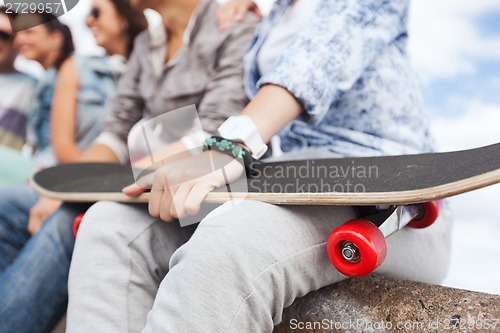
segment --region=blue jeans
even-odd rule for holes
[[[1,331],[5,333],[38,332],[50,332],[65,313],[67,305],[67,282],[70,263],[74,242],[72,231],[72,222],[76,216],[86,210],[87,205],[63,205],[55,214],[50,217],[39,232],[32,238],[27,229],[29,211],[39,197],[28,185],[0,189],[0,323]]]

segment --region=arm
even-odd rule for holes
[[[311,122],[316,123],[322,119],[331,106],[343,92],[349,90],[361,76],[364,71],[384,49],[388,45],[397,38],[406,34],[406,18],[408,6],[408,0],[364,0],[342,1],[320,0],[314,21],[308,24],[295,40],[282,54],[271,71],[261,78],[257,85],[272,84],[281,86],[287,89],[301,102],[310,117]]]
[[[79,162],[91,162],[112,163],[120,163],[121,161],[117,154],[109,146],[104,144],[94,143],[90,148],[81,155]]]
[[[51,127],[52,143],[55,154],[60,163],[69,163],[77,161],[83,153],[76,144],[77,119],[78,105],[77,96],[79,88],[79,80],[77,71],[74,60],[71,56],[62,64],[58,74],[51,111]]]
[[[277,134],[290,122],[302,113],[304,109],[298,100],[287,90],[279,86],[269,84],[262,87],[254,98],[243,111],[242,114],[248,116],[252,119],[259,131],[260,136],[264,142],[269,142],[273,136]]]
[[[132,166],[139,169],[145,169],[151,166],[156,162],[161,161],[171,156],[187,151],[189,149],[180,141],[175,141],[156,153],[153,153],[153,156],[147,156],[136,161],[132,162]]]

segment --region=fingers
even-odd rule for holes
[[[219,7],[216,16],[217,25],[221,31],[225,31],[226,30],[231,26],[233,18],[235,14],[235,11],[236,7],[230,6],[229,2],[228,4]]]
[[[209,184],[205,183],[198,183],[193,186],[187,195],[184,201],[183,211],[188,215],[194,215],[198,213],[201,209],[201,205],[207,194],[214,190],[215,187]]]
[[[210,179],[204,181],[196,180],[169,187],[167,186],[162,186],[162,187],[154,185],[150,195],[149,204],[149,213],[154,217],[158,217],[164,221],[170,222],[176,219],[182,218],[188,215],[195,215],[200,211],[201,205],[207,194],[216,188],[216,187]]]
[[[170,202],[166,196],[164,199],[164,192],[169,192],[166,170],[160,167],[154,174],[154,180],[152,184],[148,207],[150,215],[154,217],[159,217],[167,221],[171,221],[165,213],[166,208],[162,206],[166,206],[170,207]],[[161,213],[163,209],[165,212]]]
[[[27,228],[29,233],[32,235],[35,235],[40,229],[42,225],[42,220],[40,214],[38,214],[35,212],[30,212],[29,220]]]
[[[60,207],[62,203],[61,201],[44,198],[42,198],[30,209],[29,216],[29,220],[27,230],[33,235],[39,231],[46,220]]]
[[[250,8],[249,2],[244,4],[239,4],[241,5],[237,6],[233,17],[236,22],[241,22],[246,16]]]
[[[170,215],[178,219],[190,215],[195,215],[200,211],[202,203],[208,194],[217,187],[209,179],[202,181],[194,181],[182,184],[177,188],[175,192],[172,192],[173,200],[172,199],[173,204],[170,208]]]
[[[224,5],[220,6],[216,16],[217,18],[217,23],[221,31],[227,30],[235,22],[241,22],[247,15],[249,10],[251,10],[257,14],[262,19],[262,14],[259,8],[253,1],[249,0],[232,0]]]
[[[175,216],[171,213],[173,202],[172,196],[169,190],[167,189],[162,192],[162,196],[160,200],[161,202],[159,210],[159,218],[166,222],[171,222],[175,220]]]
[[[122,189],[122,193],[124,193],[124,194],[132,197],[136,197],[140,195],[145,192],[146,189],[150,189],[152,186],[154,179],[155,174],[153,173],[152,173],[145,176],[138,179],[137,179],[136,183],[129,185]]]
[[[192,183],[186,183],[188,184],[183,184],[172,190],[172,204],[170,207],[170,215],[174,217],[179,218],[186,216],[185,201],[189,194],[192,189]]]
[[[194,215],[199,212],[202,203],[208,193],[219,187],[236,180],[244,173],[244,166],[239,162],[224,154],[215,152],[207,152],[203,154],[186,160],[182,164],[168,165],[157,170],[152,181],[148,180],[152,183],[149,201],[149,213],[154,217],[160,218],[165,221],[170,222],[177,218],[181,218],[187,215]],[[128,193],[136,193],[141,190],[131,185],[124,189]]]
[[[145,191],[145,189],[134,183],[122,189],[122,193],[123,193],[128,196],[135,197],[139,196],[141,194]]]

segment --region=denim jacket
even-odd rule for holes
[[[292,4],[292,0],[277,0],[271,12],[259,26],[245,59],[245,86],[248,97],[253,98],[263,84],[274,84],[284,87],[294,95],[305,108],[305,112],[293,121],[279,134],[282,151],[287,152],[301,150],[309,147],[329,151],[346,156],[391,155],[429,151],[433,149],[426,116],[423,109],[423,99],[419,81],[411,66],[406,53],[407,35],[408,0],[320,0],[313,20],[294,38],[276,61],[270,72],[262,76],[257,65],[257,56],[267,36]]]
[[[101,131],[105,120],[108,114],[115,95],[119,73],[113,73],[109,64],[108,57],[100,56],[73,56],[77,70],[79,81],[79,91],[75,97],[78,101],[76,141],[80,149],[84,150],[88,148]],[[51,145],[50,122],[50,111],[54,90],[54,86],[57,74],[54,68],[48,70],[45,78],[39,87],[30,123],[35,139],[34,144],[38,148],[34,156],[38,162],[44,166],[48,166],[58,163]]]
[[[38,81],[37,85],[35,89],[34,97],[28,119],[28,144],[37,149],[37,152],[42,152],[49,148],[50,144],[50,112],[54,91],[55,83],[57,76],[57,70],[53,67],[48,69],[42,79]]]
[[[75,59],[80,77],[80,87],[77,98],[78,100],[78,108],[77,125],[78,123],[77,138],[78,146],[83,150],[89,148],[92,143],[99,134],[103,128],[105,120],[110,112],[116,93],[118,80],[122,73],[113,70],[108,57],[89,57],[77,56]]]

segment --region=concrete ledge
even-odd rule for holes
[[[450,331],[461,332],[500,332],[500,296],[462,290],[407,281],[401,281],[373,275],[362,279],[350,279],[336,285],[321,289],[295,301],[292,305],[284,311],[282,323],[274,329],[274,333],[301,332],[442,332]]]

